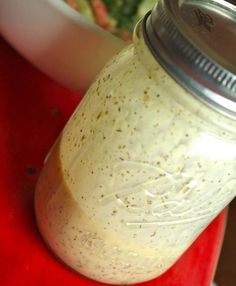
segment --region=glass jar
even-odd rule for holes
[[[214,102],[215,98],[208,96],[212,86],[196,76],[194,68],[181,62],[181,56],[175,57],[179,62],[157,55],[161,50],[163,55],[166,51],[150,37],[154,35],[147,23],[163,20],[158,15],[165,8],[168,12],[168,5],[179,1],[160,1],[158,5],[136,28],[133,43],[110,61],[97,78],[72,116],[49,154],[37,186],[35,200],[36,215],[39,228],[45,240],[55,254],[64,262],[76,271],[98,281],[114,284],[129,284],[145,281],[158,276],[168,269],[183,253],[203,230],[236,195],[236,124],[232,109],[235,99],[215,93],[224,100],[231,100],[232,105],[225,104],[220,101]],[[187,65],[192,73],[176,72],[176,67],[184,71]],[[232,83],[229,90],[235,93],[236,80]],[[212,92],[222,85],[215,84]],[[185,8],[191,9],[186,1]],[[200,17],[196,14],[197,24]],[[196,6],[202,1],[196,1]]]

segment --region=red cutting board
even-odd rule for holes
[[[33,204],[34,188],[46,154],[80,100],[81,96],[62,87],[48,78],[27,62],[8,45],[4,40],[0,38],[0,286],[46,286],[103,285],[74,273],[56,260],[40,238],[35,222]],[[182,257],[170,270],[160,277],[141,285],[152,286],[209,286],[213,278],[221,246],[226,221],[227,211],[224,211],[205,231]]]

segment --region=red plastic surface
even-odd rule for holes
[[[46,154],[82,97],[60,86],[46,77],[14,51],[5,41],[0,38],[0,213],[0,286],[46,286],[103,285],[76,274],[58,262],[46,247],[39,235],[35,222],[33,206],[34,187]],[[142,286],[210,286],[214,274],[221,246],[226,219],[227,211],[224,211],[205,231],[182,257],[170,270],[160,277],[152,281],[142,284]]]

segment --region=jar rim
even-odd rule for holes
[[[214,59],[202,49],[189,36],[184,34],[185,28],[191,30],[189,23],[184,23],[184,28],[173,20],[173,7],[170,7],[170,0],[160,0],[151,12],[147,13],[142,22],[143,35],[147,46],[156,59],[177,82],[199,99],[218,111],[236,120],[236,73]],[[188,1],[171,0],[176,5],[180,2],[183,3]],[[194,13],[197,4],[190,8]],[[236,11],[236,6],[230,4],[230,7]],[[173,6],[176,9],[180,9],[180,6]],[[236,30],[236,18],[235,18],[234,26]],[[218,0],[214,0],[210,2],[218,2]],[[232,36],[232,42],[236,38]],[[229,7],[224,8],[228,11]]]

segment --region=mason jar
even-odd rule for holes
[[[225,1],[208,1],[160,0],[156,6],[136,27],[134,34],[134,42],[110,61],[99,75],[72,116],[49,154],[37,186],[35,198],[35,208],[38,225],[43,237],[56,256],[76,271],[95,280],[112,284],[130,284],[145,281],[158,276],[170,268],[195,239],[228,203],[235,197],[236,191],[236,40],[235,6]]]

